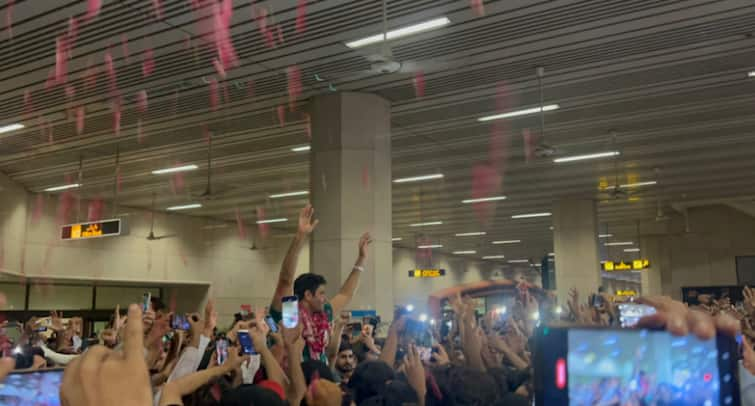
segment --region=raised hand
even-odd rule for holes
[[[406,376],[409,384],[415,391],[420,400],[424,400],[427,392],[426,385],[426,380],[424,368],[417,349],[413,344],[409,346],[404,362]]]
[[[211,337],[214,330],[217,324],[217,317],[218,315],[215,309],[214,299],[210,299],[207,303],[204,310],[204,329],[203,334],[207,337]]]
[[[745,286],[743,293],[744,299],[743,304],[746,311],[748,315],[753,315],[755,312],[755,290],[749,287],[750,286]]]
[[[307,204],[304,208],[300,210],[298,222],[298,232],[303,235],[307,235],[312,233],[319,222],[319,220],[313,220],[314,209],[311,204]]]
[[[370,245],[373,241],[368,231],[361,236],[358,246],[359,248],[359,259],[363,259],[367,258],[369,244]]]
[[[304,351],[305,342],[302,336],[303,325],[300,322],[295,328],[288,328],[284,327],[282,323],[279,323],[281,333],[286,347],[300,353]]]
[[[437,343],[432,346],[435,351],[432,352],[431,358],[431,362],[435,365],[439,366],[446,365],[450,363],[450,359],[446,351],[444,346],[438,343]]]
[[[62,312],[52,311],[50,314],[51,323],[50,326],[55,332],[62,332],[66,329],[63,324],[62,317]]]

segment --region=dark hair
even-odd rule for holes
[[[312,273],[305,273],[296,278],[294,285],[294,293],[300,301],[304,298],[305,292],[310,291],[314,296],[319,286],[324,285],[327,283],[325,278],[320,275]]]
[[[398,380],[394,380],[386,385],[382,393],[379,395],[371,397],[359,403],[359,406],[402,406],[406,404],[415,404],[419,401],[416,393],[408,383]]]
[[[451,366],[447,367],[430,368],[431,371],[443,398],[439,399],[432,395],[432,391],[428,390],[427,406],[446,406],[461,405],[474,406],[493,405],[505,392],[498,387],[496,380],[489,374],[466,367]]]
[[[339,353],[347,350],[351,350],[353,353],[353,346],[347,341],[342,341],[339,347],[338,351]]]
[[[302,362],[301,367],[308,387],[312,380],[315,373],[317,373],[319,378],[334,382],[335,380],[331,370],[326,364],[320,361],[316,360],[309,360]]]
[[[243,385],[234,389],[228,390],[223,393],[220,403],[223,406],[227,406],[268,405],[272,406],[285,404],[277,393],[269,389],[256,385]]]
[[[348,386],[353,392],[353,400],[358,404],[371,397],[383,394],[387,385],[387,382],[395,379],[395,374],[392,368],[386,363],[382,361],[367,361],[358,365],[348,382]]]
[[[157,312],[165,309],[166,307],[159,297],[152,296],[150,299],[151,305],[154,311]]]

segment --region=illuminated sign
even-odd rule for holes
[[[123,224],[121,219],[111,219],[101,221],[80,223],[65,225],[61,227],[61,240],[77,240],[115,236],[123,235]]]
[[[636,291],[634,290],[616,290],[615,294],[617,295],[615,296],[638,296]]]
[[[415,269],[408,271],[409,277],[414,278],[434,278],[438,277],[445,276],[445,269]]]
[[[602,262],[602,267],[603,271],[609,272],[620,271],[636,271],[645,269],[651,266],[648,259],[638,259],[630,262],[618,261],[619,262],[610,261],[606,261]]]

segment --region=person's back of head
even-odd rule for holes
[[[340,387],[335,383],[322,379],[318,379],[311,384],[308,389],[305,400],[302,404],[306,403],[307,406],[340,406],[342,401],[342,395]]]
[[[267,406],[286,405],[280,395],[273,390],[259,385],[243,385],[223,393],[221,400],[221,406]]]
[[[324,363],[320,361],[316,360],[308,360],[303,362],[302,362],[301,366],[307,385],[309,385],[315,377],[319,379],[327,380],[331,382],[335,382],[333,374],[330,368]]]
[[[392,368],[386,363],[382,361],[367,361],[357,366],[347,386],[353,391],[353,399],[357,404],[371,397],[380,395],[384,392],[388,382],[395,379],[395,374]]]
[[[415,391],[408,383],[400,380],[394,380],[386,385],[381,394],[368,398],[357,404],[360,406],[402,406],[406,404],[416,404],[419,400]]]
[[[453,366],[448,366],[430,369],[441,395],[440,399],[434,395],[432,391],[428,389],[427,406],[474,406],[493,405],[505,392],[498,387],[498,383],[490,374],[467,367]]]

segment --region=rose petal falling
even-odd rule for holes
[[[131,62],[130,57],[130,53],[128,45],[128,39],[126,35],[127,34],[122,34],[121,37],[121,48],[124,60],[125,60],[127,64]]]
[[[277,42],[279,45],[284,43],[283,31],[282,30],[281,26],[278,24],[277,23],[275,30],[276,30],[276,34]]]
[[[301,96],[302,92],[302,86],[301,71],[298,66],[291,66],[286,68],[287,82],[287,88],[289,100],[289,110],[293,112],[295,110],[296,106],[297,99]]]
[[[55,84],[61,84],[67,82],[68,47],[67,40],[65,36],[59,36],[56,40],[55,69]]]
[[[303,113],[303,116],[305,124],[305,132],[307,139],[311,140],[312,136],[311,119],[311,115],[308,113]]]
[[[78,37],[78,20],[70,16],[69,20],[67,36],[67,43],[69,47],[69,52],[71,47],[73,48]]]
[[[215,46],[217,51],[219,63],[222,65],[223,71],[236,67],[238,64],[238,57],[234,48],[230,33],[230,28],[233,9],[232,0],[223,0],[220,5],[215,4],[213,8],[213,29]]]
[[[137,108],[139,112],[143,114],[147,111],[148,105],[148,98],[147,91],[145,90],[139,90],[141,91],[137,92],[136,98]]]
[[[78,106],[75,113],[76,123],[76,129],[77,135],[81,135],[83,133],[85,124],[85,114],[86,114],[84,106]]]
[[[260,236],[263,238],[267,238],[269,231],[270,227],[269,224],[262,224],[258,223],[265,220],[265,209],[262,207],[258,207],[256,208],[258,227]]]
[[[24,107],[24,115],[26,120],[30,120],[34,113],[34,107],[33,105],[31,92],[27,89],[24,93],[23,101]]]
[[[152,48],[148,48],[150,49],[145,50],[143,54],[142,69],[142,73],[144,78],[151,76],[155,69],[154,52]]]
[[[116,72],[112,55],[109,49],[104,53],[104,59],[106,72],[108,76],[109,82],[109,89],[111,92],[117,89],[117,81]]]
[[[472,183],[471,198],[476,199],[493,196],[497,195],[500,191],[501,187],[502,179],[494,166],[488,163],[474,165],[472,172]],[[473,208],[481,225],[485,227],[489,225],[490,221],[494,216],[496,206],[495,202],[480,202],[473,204]]]
[[[215,68],[218,75],[221,79],[225,79],[227,75],[226,72],[225,68],[221,62],[217,58],[213,60],[213,65]]]
[[[102,219],[102,215],[104,207],[104,204],[102,199],[99,198],[89,202],[88,206],[88,210],[87,217],[88,221],[98,221]]]
[[[306,12],[307,0],[297,0],[296,17],[296,32],[300,34],[306,30]]]
[[[478,16],[484,16],[485,14],[484,4],[483,0],[469,0],[470,2],[470,6],[474,13]]]
[[[86,16],[86,20],[89,20],[95,17],[99,14],[101,8],[102,2],[102,0],[88,0],[88,3]]]
[[[286,113],[285,112],[285,106],[283,105],[279,105],[276,110],[277,110],[277,116],[280,128],[285,126]]]
[[[59,195],[59,200],[56,215],[56,224],[60,225],[69,223],[69,217],[72,209],[74,205],[74,196],[70,191],[66,191]]]
[[[13,15],[15,0],[8,0],[7,3],[5,13],[5,27],[8,39],[13,39]]]
[[[142,119],[140,118],[138,119],[137,120],[137,140],[139,144],[142,144],[144,140],[144,136]]]
[[[162,4],[161,0],[152,0],[153,11],[157,19],[162,20],[163,18],[163,11]]]
[[[176,191],[177,192],[179,193],[183,192],[185,185],[185,181],[184,174],[181,172],[177,172],[179,173],[175,173],[173,178]]]
[[[113,132],[115,136],[119,136],[120,134],[122,114],[121,108],[121,104],[120,100],[114,100],[112,104],[113,122]]]
[[[413,80],[413,84],[415,92],[415,96],[418,98],[424,97],[425,93],[425,79],[424,72],[420,71],[416,73],[415,72],[415,76]]]

